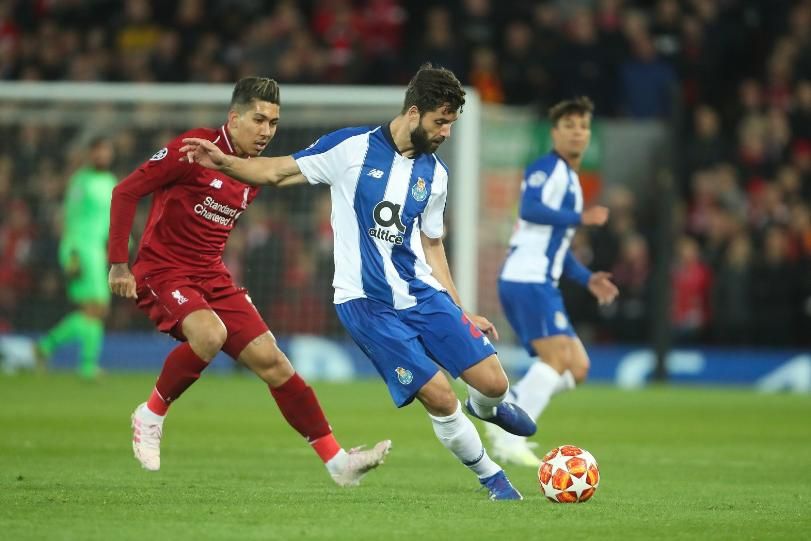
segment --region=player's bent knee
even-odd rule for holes
[[[221,350],[227,339],[227,330],[220,322],[219,325],[212,325],[204,332],[197,333],[187,337],[192,348],[197,352],[203,352],[208,356],[209,354],[212,358],[216,353]]]
[[[458,405],[458,398],[446,379],[443,383],[436,380],[433,380],[421,388],[417,395],[418,400],[421,402],[429,413],[436,416],[449,416],[456,412]]]
[[[571,367],[570,370],[576,382],[576,383],[580,384],[585,382],[588,376],[590,365],[586,364],[585,365],[575,366]]]
[[[495,376],[489,381],[482,384],[479,384],[475,387],[479,392],[488,397],[494,398],[504,396],[507,392],[509,388],[509,383],[506,377],[502,373],[501,375]]]
[[[254,369],[258,376],[266,382],[272,385],[286,381],[295,371],[287,357],[277,348],[274,352],[264,355],[259,361]]]

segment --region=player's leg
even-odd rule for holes
[[[365,474],[382,463],[390,448],[390,441],[381,441],[370,450],[352,449],[347,452],[338,442],[313,390],[295,370],[285,354],[280,350],[274,337],[244,293],[239,292],[229,298],[222,298],[212,302],[229,330],[229,335],[223,350],[256,373],[267,385],[282,414],[290,426],[302,435],[321,459],[335,482],[342,486],[356,486]]]
[[[393,401],[397,407],[403,407],[417,398],[427,410],[436,435],[444,446],[481,479],[485,479],[504,500],[509,496],[515,499],[520,497],[509,484],[499,466],[494,464],[485,451],[475,427],[463,413],[458,400],[449,383],[428,355],[417,331],[401,319],[402,315],[390,307],[378,302],[366,299],[357,299],[337,305],[336,310],[340,320],[350,335],[371,361],[386,384]]]
[[[581,384],[587,379],[590,368],[590,359],[580,338],[576,336],[572,340],[572,353],[568,367],[562,374],[564,380],[556,389],[555,393],[573,389],[576,384]]]
[[[160,469],[160,444],[165,416],[171,404],[193,384],[224,344],[227,336],[224,324],[209,306],[200,290],[185,279],[169,280],[139,284],[138,293],[138,306],[147,313],[159,329],[185,341],[176,347],[168,354],[158,379],[147,402],[138,406],[132,416],[133,438],[133,452],[145,469],[153,471]]]
[[[80,304],[82,312],[88,321],[79,338],[80,346],[78,368],[79,376],[86,378],[93,378],[98,375],[104,334],[104,321],[108,315],[110,300],[110,292],[107,280],[107,256],[105,247],[101,246],[96,249],[78,250],[79,257],[82,269],[75,288],[71,293],[72,300]]]
[[[418,392],[416,398],[423,404],[431,420],[435,435],[439,440],[460,462],[477,475],[481,484],[489,489],[491,499],[523,499],[509,482],[501,467],[488,456],[475,426],[463,412],[461,405],[448,380],[441,372],[437,372]]]
[[[500,299],[508,320],[529,353],[535,359],[522,379],[512,386],[511,392],[516,402],[533,420],[537,420],[553,395],[565,389],[573,380],[568,368],[572,363],[572,346],[574,334],[567,317],[559,291],[551,285],[515,283],[501,280],[499,284]],[[488,428],[488,436],[492,442],[494,455],[505,461],[530,466],[537,466],[540,461],[525,438],[521,438],[497,429]]]
[[[102,300],[97,302],[88,302],[81,305],[81,311],[86,320],[85,324],[82,328],[79,337],[79,355],[77,369],[79,376],[84,379],[95,379],[100,373],[100,360],[104,336],[104,321],[108,312],[108,304]]]
[[[104,334],[103,321],[106,315],[110,297],[106,277],[106,257],[102,251],[70,249],[63,257],[62,265],[68,278],[67,291],[69,299],[80,307],[64,318],[35,345],[35,355],[39,366],[42,370],[47,366],[47,362],[57,348],[68,342],[78,342],[80,347],[77,371],[81,378],[92,379],[98,375],[101,350]]]
[[[509,387],[508,380],[489,340],[469,319],[447,294],[442,291],[422,301],[412,308],[402,311],[404,320],[416,329],[422,342],[432,358],[450,373],[453,378],[460,377],[468,384],[469,397],[465,404],[469,412],[480,419],[497,424],[514,433],[531,436],[535,431],[535,424],[524,412],[505,400]]]

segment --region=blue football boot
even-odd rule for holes
[[[505,471],[501,470],[494,475],[480,480],[480,484],[488,490],[490,500],[523,500],[522,496],[512,485],[506,476]]]
[[[485,418],[478,415],[474,410],[468,396],[465,402],[465,406],[467,410],[471,415],[484,421],[495,424],[511,434],[527,437],[535,434],[537,427],[536,423],[532,420],[526,412],[518,406],[509,402],[501,402],[496,408],[496,415],[489,418]]]

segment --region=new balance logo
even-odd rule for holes
[[[381,179],[384,174],[385,173],[381,170],[377,169],[372,169],[366,174],[376,179]]]
[[[176,300],[179,305],[181,305],[189,301],[188,300],[179,290],[175,290],[171,292],[172,297]]]
[[[217,189],[221,189],[224,181],[214,178],[209,185],[214,188]]]

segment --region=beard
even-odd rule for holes
[[[444,141],[446,138],[441,136],[435,139],[430,139],[426,131],[421,124],[410,133],[410,139],[416,154],[431,153],[435,152]]]

